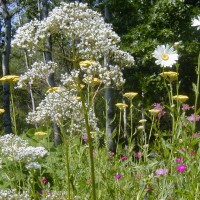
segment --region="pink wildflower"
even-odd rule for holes
[[[82,137],[82,138],[84,141],[85,142],[89,141],[88,140],[88,137],[85,133]]]
[[[158,169],[157,169],[155,173],[156,173],[157,176],[164,176],[168,174],[168,169],[166,168],[160,168]]]
[[[193,138],[196,138],[200,137],[200,132],[197,132],[193,134]]]
[[[187,170],[187,166],[183,164],[179,165],[178,165],[176,169],[178,171],[181,173]]]
[[[47,183],[48,180],[46,179],[48,178],[42,177],[42,183]]]
[[[126,156],[121,156],[121,159],[122,161],[127,160],[128,157]]]
[[[191,107],[187,104],[183,104],[182,107],[182,109],[183,111],[190,110]]]
[[[179,158],[176,159],[177,164],[178,163],[180,163],[184,160],[183,159],[179,157]]]
[[[164,106],[163,106],[159,103],[155,103],[154,105],[154,109],[160,110],[159,111],[158,115],[157,115],[159,119],[165,114],[165,111],[162,110],[164,110]]]
[[[150,191],[154,189],[153,188],[149,186],[148,187],[147,185],[146,190]]]
[[[121,176],[118,172],[115,176],[116,179],[120,179],[121,177]]]
[[[196,120],[196,122],[200,121],[200,116],[199,115],[191,114],[191,116],[188,116],[187,119],[192,123],[194,123]]]
[[[135,156],[136,158],[140,158],[142,155],[142,153],[140,152],[136,152]]]

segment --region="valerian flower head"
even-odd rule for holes
[[[57,67],[57,63],[51,61],[47,63],[41,62],[36,62],[31,65],[31,68],[27,70],[24,74],[20,76],[17,86],[18,88],[22,88],[27,86],[27,84],[37,84],[37,85],[41,82],[46,83],[50,74],[54,73],[54,72]]]
[[[178,55],[176,49],[175,51],[173,47],[170,47],[168,44],[166,45],[157,46],[157,47],[153,53],[153,57],[157,59],[156,61],[155,61],[157,65],[161,65],[163,67],[172,67],[173,63],[174,65],[178,59]]]
[[[47,38],[51,35],[61,35],[64,40],[69,41],[67,45],[68,49],[73,49],[76,45],[76,57],[80,60],[94,60],[92,59],[98,60],[103,58],[105,54],[110,55],[113,61],[119,64],[124,67],[133,65],[134,61],[133,57],[129,54],[125,52],[120,50],[118,44],[120,40],[119,36],[112,30],[112,26],[104,22],[104,19],[99,13],[88,8],[86,4],[76,2],[74,3],[68,3],[62,2],[60,6],[55,8],[50,12],[48,17],[42,21],[34,20],[26,24],[18,29],[14,39],[12,45],[28,50],[34,53],[38,50],[43,51],[45,48],[45,42]],[[72,58],[66,57],[67,60],[72,61]]]
[[[197,27],[197,30],[200,30],[200,16],[196,17],[198,18],[192,20],[192,26]]]
[[[48,151],[43,147],[37,147],[29,146],[27,141],[22,139],[19,137],[15,135],[11,134],[7,135],[5,135],[0,137],[0,153],[3,158],[6,158],[11,161],[18,162],[24,162],[27,164],[28,164],[38,159],[38,158],[42,158],[48,155]]]

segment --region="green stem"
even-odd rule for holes
[[[14,104],[13,91],[13,86],[11,83],[10,87],[11,101],[11,105],[12,113],[13,117],[12,115],[13,119],[14,132],[17,136],[17,127],[16,123],[15,108]]]
[[[66,134],[64,130],[64,126],[62,124],[60,127],[62,136],[63,136],[64,145],[65,147],[65,151],[64,156],[65,154],[66,169],[67,167],[66,171],[67,169],[67,175],[68,191],[68,199],[70,200],[71,198],[71,194],[70,179],[70,173],[69,158],[69,147],[68,142],[66,136]]]
[[[133,111],[132,107],[133,108],[132,100],[130,100],[130,110],[131,124],[131,135],[132,137],[133,129],[133,118],[132,120],[133,116],[131,115],[133,115],[132,111]]]
[[[79,93],[80,93],[82,105],[83,115],[84,113],[85,125],[86,131],[88,138],[89,149],[90,161],[91,178],[92,180],[92,192],[93,200],[96,200],[96,196],[95,179],[95,173],[94,162],[93,151],[92,140],[90,130],[89,120],[88,113],[89,108],[86,108],[84,94],[83,95],[83,90],[81,88],[81,79],[80,74],[77,79],[77,88]],[[78,70],[78,66],[77,62],[75,46],[75,40],[73,40],[73,47],[72,45],[73,53],[73,65],[75,70]],[[89,107],[89,104],[88,105]]]
[[[172,118],[172,134],[173,136],[172,137],[176,136],[175,135],[175,122],[174,109],[173,94],[173,92],[172,83],[169,84],[170,90],[169,96],[170,102],[170,106]]]
[[[200,77],[200,53],[198,59],[197,75],[197,83],[195,91],[195,98],[194,113],[196,117],[197,112],[197,108],[199,95],[199,91]],[[196,125],[196,120],[194,120],[194,128],[193,129],[195,130],[193,130],[195,133]]]

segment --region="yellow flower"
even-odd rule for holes
[[[48,93],[58,92],[59,88],[60,87],[51,87],[45,92]]]
[[[139,119],[139,123],[146,123],[148,121],[145,119],[141,119],[140,121]]]
[[[38,136],[43,136],[48,134],[46,132],[38,131],[40,132],[35,132],[35,134],[33,135]]]
[[[86,61],[81,61],[79,64],[79,65],[84,67],[88,67],[95,63],[94,61],[90,60],[84,60]]]
[[[189,99],[189,97],[185,95],[176,95],[172,97],[173,99],[180,102],[181,103],[182,103]]]
[[[102,80],[101,80],[98,78],[94,78],[90,79],[87,77],[86,76],[83,80],[83,82],[93,87],[95,87],[97,85],[101,84]]]
[[[127,92],[129,93],[124,93],[126,94],[122,95],[130,100],[132,100],[137,94],[138,96],[138,93],[132,92]]]
[[[0,80],[0,81],[5,82],[11,83],[9,84],[16,83],[18,80],[19,82],[19,76],[15,75],[5,75],[7,76],[3,76]]]
[[[71,87],[75,87],[77,89],[78,88],[78,84],[72,84]],[[86,85],[80,84],[81,89],[83,89],[85,86]]]
[[[4,109],[0,109],[0,114],[2,114],[6,111]]]
[[[153,115],[155,116],[156,115],[161,111],[157,109],[150,109],[149,112]]]
[[[95,138],[97,135],[98,134],[94,131],[93,131],[91,132],[90,133],[92,138]]]
[[[76,100],[80,101],[82,99],[80,98],[82,97],[78,96],[77,95]]]
[[[140,130],[144,130],[144,126],[140,125],[142,126],[138,126],[137,129]]]
[[[125,108],[129,106],[128,105],[124,103],[118,103],[116,104],[115,104],[120,110]]]
[[[170,82],[172,82],[178,79],[178,73],[171,71],[167,71],[169,72],[163,72],[159,74],[161,76],[165,79]]]

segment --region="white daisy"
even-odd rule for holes
[[[198,16],[197,19],[193,19],[192,22],[192,26],[197,27],[197,30],[200,30],[200,16]]]
[[[176,49],[175,51],[173,47],[171,47],[167,44],[168,45],[163,45],[157,46],[157,47],[153,53],[153,58],[154,56],[157,60],[154,62],[158,65],[160,65],[164,67],[172,67],[173,63],[174,65],[178,59],[178,55]]]

